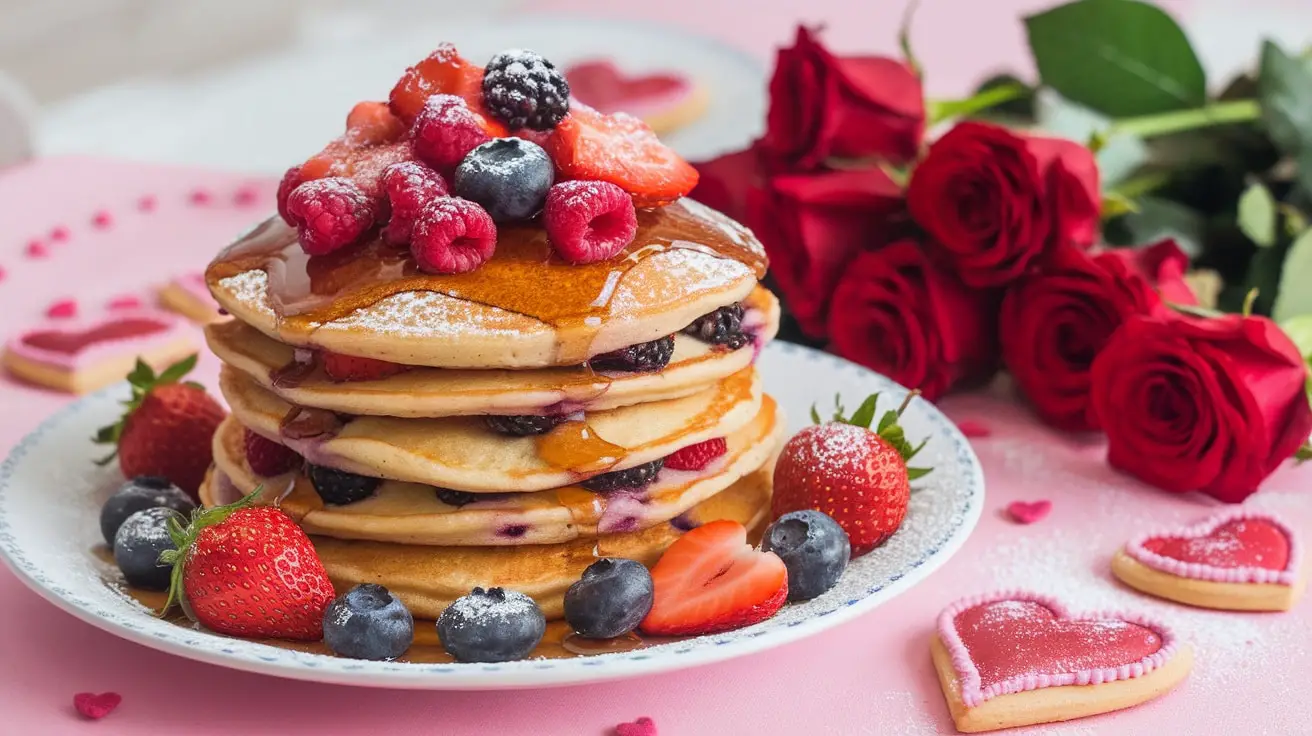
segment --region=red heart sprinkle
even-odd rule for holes
[[[257,189],[253,186],[244,186],[236,191],[234,198],[234,202],[239,206],[249,206],[254,204],[258,201],[259,193]]]
[[[72,299],[63,299],[53,303],[46,309],[46,316],[50,318],[62,319],[76,317],[78,310],[78,306],[76,301]]]
[[[966,438],[982,438],[992,436],[992,431],[991,427],[984,423],[977,420],[968,419],[957,422],[957,427]]]
[[[209,191],[201,188],[197,188],[190,193],[189,198],[190,202],[195,205],[205,205],[211,202],[212,196]]]
[[[137,203],[137,206],[140,211],[146,212],[150,212],[155,210],[158,202],[156,198],[152,195],[147,195],[140,198]]]
[[[3,281],[5,277],[7,274],[6,270],[2,267],[0,267],[0,281]]]
[[[639,718],[634,722],[618,724],[615,728],[615,736],[658,736],[654,722],[651,718],[643,716]]]
[[[99,229],[105,229],[109,227],[113,224],[113,216],[108,210],[99,210],[93,215],[92,222],[93,226]]]
[[[126,294],[112,298],[107,304],[108,310],[118,310],[135,309],[142,306],[142,302],[140,298],[135,295],[130,294]]]
[[[1013,521],[1022,524],[1030,524],[1040,521],[1048,515],[1052,508],[1052,502],[1046,499],[1032,502],[1014,501],[1006,507],[1006,511]]]
[[[33,239],[27,243],[25,250],[26,257],[37,259],[45,258],[49,253],[47,246],[39,240]]]
[[[113,692],[99,693],[76,693],[73,700],[77,712],[86,718],[94,720],[101,719],[116,709],[122,703],[122,695]]]
[[[50,234],[50,239],[56,242],[61,242],[66,241],[70,238],[71,234],[70,230],[66,227],[61,225],[53,228]]]

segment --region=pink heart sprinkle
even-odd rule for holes
[[[39,240],[33,239],[26,244],[25,253],[27,257],[35,259],[41,259],[49,256],[49,251],[46,245]]]
[[[76,301],[72,299],[64,299],[53,303],[46,309],[46,316],[50,318],[62,319],[75,317],[78,310],[78,306]]]
[[[138,199],[137,206],[140,211],[146,212],[150,212],[155,210],[158,203],[157,198],[152,195],[146,195]]]
[[[94,720],[101,719],[116,709],[122,703],[122,695],[112,692],[98,694],[92,693],[76,693],[73,700],[76,711],[86,718]]]
[[[195,205],[205,205],[211,202],[212,196],[209,191],[201,188],[197,188],[190,193],[189,198],[190,202]]]
[[[109,227],[113,224],[113,216],[108,210],[98,210],[93,216],[92,221],[92,225],[99,229],[105,229]]]
[[[651,718],[643,716],[639,718],[634,722],[618,724],[615,728],[615,736],[658,736],[654,722]]]
[[[112,298],[107,304],[108,310],[118,310],[135,309],[142,306],[142,302],[140,298],[135,295],[126,294]]]
[[[66,227],[61,225],[53,228],[50,234],[50,239],[56,242],[62,242],[66,241],[70,238],[71,234],[70,230]]]
[[[6,270],[2,267],[0,267],[0,281],[3,281],[5,277],[7,274]]]
[[[253,186],[246,186],[237,190],[234,196],[234,202],[239,206],[249,206],[255,204],[259,198],[259,191]]]
[[[982,438],[992,436],[992,430],[990,426],[977,420],[968,419],[957,422],[957,427],[966,438]]]
[[[1048,515],[1052,508],[1052,502],[1045,499],[1032,502],[1015,501],[1006,506],[1006,511],[1013,521],[1027,525],[1040,521]]]

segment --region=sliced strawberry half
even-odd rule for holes
[[[648,635],[702,635],[738,629],[770,618],[781,608],[787,597],[787,571],[781,559],[772,552],[761,552],[747,543],[747,530],[735,521],[719,520],[705,524],[686,533],[669,547],[651,571],[654,585],[654,605],[639,627]]]
[[[395,142],[403,137],[407,130],[407,125],[392,113],[387,102],[359,102],[350,112],[347,119],[345,138],[358,145],[375,145]]]
[[[618,185],[633,197],[635,205],[641,207],[661,206],[688,194],[698,183],[698,171],[661,141],[645,122],[624,113],[606,115],[576,101],[571,101],[570,113],[557,127],[548,140],[546,147],[563,179],[602,180]]]
[[[407,69],[392,90],[389,99],[390,110],[408,126],[413,124],[430,96],[437,94],[449,94],[461,97],[482,118],[483,126],[490,137],[504,137],[508,130],[484,111],[482,90],[483,68],[463,59],[452,44],[443,44],[428,57]]]
[[[347,355],[323,351],[320,357],[323,368],[329,379],[335,382],[349,382],[377,380],[399,374],[410,370],[410,366],[371,358]]]

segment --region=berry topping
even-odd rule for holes
[[[584,488],[597,492],[608,492],[616,490],[637,488],[646,485],[655,479],[664,465],[664,459],[658,459],[647,463],[623,470],[609,472],[585,480],[580,483]]]
[[[354,242],[373,225],[378,214],[378,204],[352,180],[344,177],[330,177],[304,182],[289,194],[286,209],[293,223],[297,226],[299,241],[303,250],[310,255],[324,255]]]
[[[683,448],[665,458],[665,467],[675,470],[700,471],[716,459],[724,455],[727,451],[727,441],[722,437],[708,440]]]
[[[654,586],[654,605],[639,627],[648,635],[703,635],[736,629],[768,619],[782,607],[788,594],[788,579],[786,567],[777,555],[753,549],[747,542],[747,531],[740,523],[718,519],[687,532],[670,546],[651,570]]]
[[[486,426],[493,431],[502,434],[514,436],[528,436],[544,434],[565,421],[567,416],[561,415],[528,415],[500,416],[490,415],[483,418]]]
[[[910,492],[909,482],[928,473],[930,469],[908,468],[907,463],[925,444],[912,447],[898,421],[903,411],[917,392],[912,392],[899,409],[883,412],[875,430],[869,429],[877,413],[878,394],[870,396],[848,419],[838,407],[831,422],[805,428],[786,443],[775,466],[772,516],[779,518],[792,511],[815,509],[831,516],[849,536],[852,557],[864,554],[886,541],[900,526],[906,514]],[[819,422],[819,415],[813,409],[813,419]]]
[[[390,206],[390,218],[382,233],[387,242],[398,244],[409,244],[414,221],[427,203],[438,197],[448,195],[447,184],[437,172],[417,162],[408,161],[391,165],[383,172],[382,184]]]
[[[645,566],[635,560],[603,558],[586,568],[580,580],[570,586],[564,595],[564,617],[577,634],[591,638],[612,638],[634,631],[647,615],[653,605],[653,584],[651,575]]]
[[[446,504],[457,508],[462,507],[477,500],[478,494],[442,488],[435,489],[438,500]]]
[[[484,102],[489,111],[512,129],[529,128],[540,131],[547,131],[555,128],[570,110],[570,87],[564,76],[552,63],[533,51],[515,49],[502,52],[493,57],[486,67],[482,82]]]
[[[405,124],[391,112],[387,104],[380,102],[359,102],[349,113],[346,124],[347,136],[351,141],[359,145],[374,145],[394,142],[401,138],[406,130]]]
[[[565,261],[575,264],[603,261],[614,257],[632,242],[637,230],[636,212],[632,199],[622,190],[613,184],[595,181],[564,181],[553,186],[547,194],[544,212],[544,224],[552,247]]]
[[[476,586],[470,593],[457,599],[445,609],[437,621],[437,629],[440,641],[447,652],[461,662],[505,662],[524,658],[535,648],[545,633],[546,621],[542,611],[533,599],[519,592],[495,587],[486,590]]]
[[[789,592],[787,600],[796,601],[810,600],[827,591],[837,583],[849,561],[850,551],[848,536],[837,522],[826,514],[810,509],[784,514],[768,527],[761,541],[761,551],[773,552],[781,558],[787,568]]]
[[[360,501],[372,495],[381,483],[381,479],[359,475],[319,465],[308,464],[307,473],[314,488],[324,502],[331,505],[346,505]]]
[[[233,504],[209,509],[197,514],[186,527],[170,524],[170,533],[178,549],[161,555],[161,561],[174,567],[165,610],[185,597],[187,613],[202,625],[218,633],[238,637],[317,641],[323,638],[324,613],[334,597],[333,586],[307,535],[285,512],[271,506],[252,506],[258,491]]]
[[[167,529],[170,520],[186,521],[184,517],[171,508],[161,506],[138,511],[129,516],[118,529],[113,544],[115,561],[130,586],[147,590],[163,591],[169,589],[171,566],[160,563],[160,556],[165,551],[177,548]]]
[[[414,223],[411,240],[411,251],[420,269],[426,272],[440,274],[465,273],[476,269],[492,257],[496,247],[497,230],[495,224],[487,212],[473,202],[451,197],[441,197],[426,205]]]
[[[556,164],[559,178],[611,182],[632,195],[635,205],[642,207],[662,206],[688,194],[698,182],[698,171],[661,142],[650,128],[639,119],[623,113],[604,115],[576,101],[572,104],[570,114],[556,129],[545,146]]]
[[[683,332],[700,340],[715,345],[724,345],[733,351],[751,342],[751,337],[742,331],[742,322],[745,308],[740,304],[732,304],[718,309],[699,318],[683,330]]]
[[[554,180],[554,167],[545,150],[535,143],[515,137],[493,139],[471,150],[455,171],[453,183],[455,195],[476,202],[485,208],[494,221],[499,222],[530,219],[540,211]]]
[[[326,375],[332,382],[353,382],[379,380],[411,370],[411,366],[365,357],[346,355],[323,350],[320,354],[320,361]]]
[[[155,476],[139,476],[124,483],[102,506],[100,517],[100,527],[107,544],[113,545],[117,531],[127,518],[139,511],[161,507],[171,509],[187,516],[197,507],[190,497],[166,478]]]
[[[474,148],[487,141],[490,137],[484,126],[482,117],[469,108],[464,99],[450,94],[435,94],[427,100],[415,121],[412,130],[414,154],[422,161],[439,170],[448,171],[458,165]]]
[[[293,166],[285,172],[278,186],[276,194],[277,212],[287,224],[295,226],[296,222],[288,211],[287,204],[291,193],[305,181],[301,174],[302,166]]]
[[[474,109],[481,108],[483,69],[463,59],[452,44],[443,44],[428,57],[406,70],[390,93],[389,106],[392,112],[407,124],[414,122],[427,101],[432,95],[445,93],[464,98]],[[489,131],[489,135],[503,135],[503,129],[495,132]]]
[[[383,586],[375,584],[360,584],[333,600],[325,612],[323,622],[323,635],[325,644],[338,655],[359,659],[374,660],[390,660],[400,656],[409,648],[414,638],[414,619],[409,609]]]
[[[674,351],[674,340],[671,335],[656,340],[631,346],[595,356],[588,362],[594,370],[606,371],[647,372],[660,370],[667,366]]]
[[[259,476],[270,477],[286,473],[299,465],[301,461],[300,455],[290,448],[262,436],[246,428],[244,436],[245,457],[250,469]]]

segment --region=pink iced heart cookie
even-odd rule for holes
[[[676,72],[660,72],[634,76],[628,76],[609,60],[599,59],[577,63],[565,70],[565,74],[570,86],[572,97],[604,113],[624,112],[640,118],[659,134],[664,134],[690,123],[704,112],[708,103],[708,96],[705,90],[692,79]]]
[[[1061,721],[1127,708],[1167,693],[1187,676],[1192,666],[1192,648],[1180,644],[1169,628],[1141,616],[1114,613],[1075,615],[1053,598],[1014,590],[955,602],[941,613],[931,655],[947,702],[958,731],[976,732]]]
[[[1007,514],[1016,523],[1028,525],[1040,521],[1048,515],[1052,508],[1052,502],[1045,499],[1031,502],[1019,501],[1014,501],[1006,507]]]
[[[63,319],[18,333],[4,345],[3,364],[12,374],[31,382],[67,392],[84,393],[123,379],[139,358],[157,368],[169,365],[196,350],[195,338],[182,321],[170,313],[153,310],[120,310],[92,322]]]
[[[1227,610],[1282,611],[1290,609],[1306,587],[1306,573],[1301,564],[1299,546],[1293,529],[1269,513],[1239,509],[1220,513],[1194,526],[1149,534],[1131,541],[1112,559],[1112,571],[1124,583],[1145,593],[1195,606]]]
[[[221,320],[225,317],[220,311],[219,306],[210,293],[201,272],[194,272],[177,276],[160,288],[157,294],[160,305],[166,309],[177,313],[198,324],[206,324]]]

